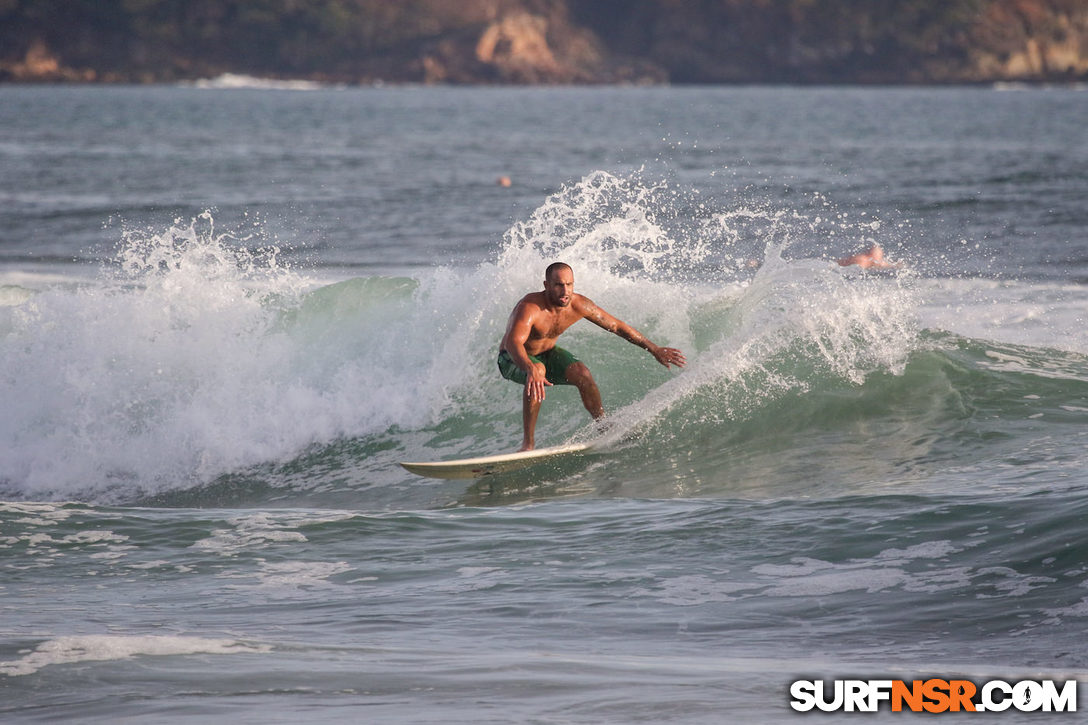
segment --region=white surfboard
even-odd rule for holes
[[[410,472],[421,476],[446,479],[461,479],[476,478],[518,470],[560,457],[585,451],[589,448],[588,444],[577,443],[525,451],[488,456],[435,462],[401,462],[400,465]]]

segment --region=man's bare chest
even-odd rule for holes
[[[531,339],[552,339],[556,338],[577,321],[581,317],[568,309],[552,314],[540,314],[533,321],[531,335]]]

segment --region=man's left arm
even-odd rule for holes
[[[649,352],[661,364],[668,368],[671,364],[681,368],[687,363],[684,355],[676,348],[658,346],[633,327],[598,307],[589,299],[584,297],[580,300],[582,308],[580,311],[586,319],[606,330]]]

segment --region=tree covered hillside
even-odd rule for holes
[[[1081,0],[395,0],[0,0],[0,81],[162,82],[214,76],[225,72],[358,83],[378,81],[442,83],[761,82],[824,83],[977,82],[999,80],[1088,80],[1088,2]]]

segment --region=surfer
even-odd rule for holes
[[[854,255],[837,260],[840,266],[856,265],[864,269],[874,268],[885,269],[898,268],[901,264],[891,262],[885,259],[883,249],[877,244],[873,244],[868,250]]]
[[[585,319],[648,351],[661,365],[683,367],[687,361],[678,349],[658,346],[629,325],[596,306],[590,299],[573,291],[574,277],[572,268],[565,263],[556,262],[547,267],[543,291],[531,293],[522,298],[511,313],[500,347],[498,366],[503,377],[524,386],[523,407],[523,439],[521,451],[534,449],[535,427],[541,404],[545,397],[545,387],[558,384],[577,386],[586,409],[596,421],[605,416],[600,392],[587,366],[567,351],[556,345],[557,338],[577,321]]]

